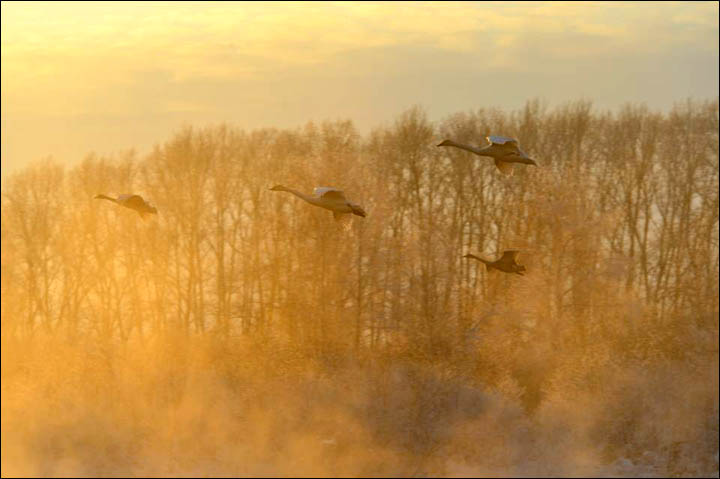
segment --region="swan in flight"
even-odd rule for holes
[[[94,199],[102,199],[111,201],[121,206],[137,211],[141,218],[145,219],[148,214],[157,214],[157,209],[144,200],[140,195],[130,194],[122,194],[115,198],[110,197],[103,194],[99,194],[94,197]]]
[[[283,191],[291,193],[296,196],[313,205],[332,211],[335,220],[342,222],[350,217],[346,216],[352,214],[365,217],[366,213],[360,205],[351,202],[346,199],[343,191],[330,187],[316,187],[313,192],[313,195],[307,195],[281,185],[277,185],[269,189],[272,191]],[[345,223],[347,228],[349,224]]]
[[[485,138],[490,144],[482,148],[461,144],[449,139],[444,141],[437,145],[438,147],[445,146],[451,146],[465,150],[480,156],[485,156],[493,158],[498,169],[504,174],[508,176],[513,175],[513,163],[520,163],[537,166],[537,163],[519,148],[518,140],[500,136],[489,136]]]
[[[507,273],[515,273],[522,276],[526,270],[525,266],[520,265],[516,262],[516,258],[520,250],[505,250],[501,258],[495,261],[490,261],[471,254],[464,255],[464,258],[472,258],[482,262],[486,265],[487,271],[491,272],[493,268]]]

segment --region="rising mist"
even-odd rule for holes
[[[667,114],[632,105],[602,113],[583,100],[548,109],[535,100],[516,112],[480,108],[431,123],[420,108],[409,109],[392,124],[361,137],[350,121],[325,122],[291,130],[241,130],[229,125],[183,129],[145,155],[88,156],[73,168],[43,161],[7,177],[2,186],[2,476],[327,476],[718,475],[718,101],[683,101]],[[540,166],[517,168],[513,177],[500,175],[490,160],[435,146],[444,137],[479,146],[487,134],[513,135]],[[344,231],[328,212],[267,189],[277,183],[308,192],[317,185],[340,187],[369,213]],[[495,258],[503,249],[519,249],[526,276],[488,273],[480,263],[462,258],[466,252]],[[95,194],[139,193],[158,207],[158,217],[143,221],[135,212],[93,199]]]

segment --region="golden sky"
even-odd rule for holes
[[[551,106],[570,99],[591,98],[598,108],[612,108],[626,102],[645,102],[651,107],[664,109],[685,98],[717,98],[718,86],[718,2],[595,2],[464,2],[460,3],[434,2],[295,2],[289,3],[229,2],[2,2],[2,164],[4,173],[48,154],[64,161],[76,161],[89,151],[108,153],[135,146],[142,150],[165,139],[182,124],[205,124],[227,121],[246,128],[267,126],[290,127],[312,120],[352,118],[361,130],[386,123],[404,109],[417,103],[425,107],[433,120],[457,111],[489,106],[516,108],[532,97],[544,98]]]

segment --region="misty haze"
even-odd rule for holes
[[[713,1],[679,4],[522,2],[182,3],[2,3],[2,211],[1,234],[2,477],[74,477],[719,477],[718,318],[719,311],[718,6]]]

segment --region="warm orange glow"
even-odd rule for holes
[[[115,151],[132,146],[147,148],[184,123],[231,121],[244,127],[297,125],[311,119],[351,117],[364,129],[387,120],[412,104],[426,105],[433,117],[481,105],[520,107],[526,99],[540,96],[553,103],[586,96],[602,107],[641,101],[663,108],[684,97],[714,97],[718,80],[718,4],[714,2],[640,4],[626,3],[458,2],[374,3],[352,2],[244,2],[3,2],[2,7],[2,159],[6,169],[49,155],[75,162],[90,150]],[[663,81],[648,81],[658,75]]]
[[[2,152],[0,320],[2,477],[606,477],[718,476],[718,297],[720,231],[718,227],[718,3],[611,2],[304,2],[270,3],[210,2],[2,2]]]

